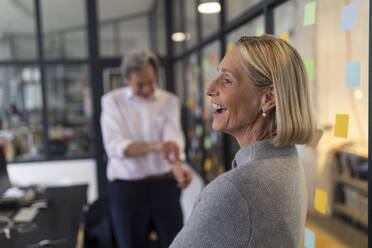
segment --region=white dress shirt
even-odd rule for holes
[[[108,157],[107,174],[108,181],[114,181],[115,179],[130,180],[142,179],[149,176],[162,174],[170,171],[171,167],[169,163],[163,159],[161,152],[152,152],[136,157],[125,157],[124,152],[129,145],[133,143],[148,143],[170,141],[176,142],[179,146],[181,155],[181,159],[184,159],[184,136],[181,128],[180,119],[180,107],[179,102],[176,96],[161,89],[156,89],[153,96],[145,100],[140,98],[135,95],[130,87],[124,87],[111,91],[103,96],[101,102],[102,107],[101,118],[101,127],[104,145]]]

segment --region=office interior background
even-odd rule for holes
[[[119,68],[122,56],[132,49],[140,48],[153,50],[160,58],[162,65],[158,86],[173,92],[180,98],[182,105],[182,123],[186,139],[187,164],[197,173],[205,185],[229,168],[238,146],[231,136],[212,131],[211,124],[213,109],[203,91],[217,75],[217,64],[240,36],[270,33],[287,40],[299,51],[304,60],[310,82],[318,131],[317,136],[311,144],[297,147],[306,175],[308,194],[308,207],[307,230],[315,234],[315,247],[368,247],[368,171],[369,113],[370,31],[370,0],[219,0],[220,10],[215,13],[200,13],[197,8],[200,1],[180,0],[0,0],[0,140],[5,150],[11,181],[20,185],[40,184],[47,185],[68,185],[85,183],[89,185],[87,200],[91,203],[106,192],[105,164],[107,159],[104,152],[99,122],[101,96],[108,91],[123,86]]]

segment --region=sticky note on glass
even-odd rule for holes
[[[209,158],[207,158],[204,163],[204,170],[206,171],[210,171],[212,167],[212,160]]]
[[[205,137],[204,142],[204,149],[209,150],[210,149],[212,145],[211,146],[211,141],[210,137],[206,136],[208,137]]]
[[[210,62],[212,65],[216,65],[217,63],[217,53],[211,53],[210,58]]]
[[[211,142],[214,146],[215,145],[218,143],[218,136],[217,132],[213,131],[211,133]]]
[[[226,46],[226,52],[230,51],[233,47],[233,44],[232,43],[228,43]]]
[[[202,64],[203,70],[207,70],[209,67],[209,60],[206,58],[205,57],[202,61]]]
[[[195,133],[197,137],[200,137],[202,135],[203,131],[202,127],[199,123],[197,126],[196,124]]]
[[[198,106],[195,112],[195,116],[198,118],[200,118],[202,114],[202,108],[199,106]]]
[[[344,114],[337,114],[336,116],[335,127],[334,137],[347,138],[348,136],[349,116],[350,115]]]
[[[314,24],[315,23],[316,9],[316,3],[317,2],[313,1],[305,5],[304,14],[304,18],[303,25],[305,26],[309,26]]]
[[[327,192],[322,190],[318,188],[316,188],[315,197],[314,206],[316,210],[323,214],[327,213],[326,212],[327,200]]]
[[[354,3],[348,5],[343,8],[341,23],[340,30],[341,31],[352,29],[354,27],[357,14],[358,4],[358,2],[354,2]]]
[[[281,39],[288,41],[289,39],[289,33],[287,32],[285,33],[284,33],[281,35],[280,36]]]
[[[346,82],[345,86],[348,87],[360,87],[360,81],[361,69],[361,65],[359,61],[357,62],[347,62],[346,65]]]
[[[315,248],[315,235],[310,229],[306,228],[305,229],[305,233],[304,244],[305,248]]]
[[[256,32],[256,36],[260,36],[264,34],[264,28],[265,27],[261,26],[257,28]]]
[[[314,63],[313,59],[305,59],[304,62],[308,75],[308,79],[311,80],[315,79],[314,78]]]
[[[194,137],[195,133],[193,129],[188,129],[187,134],[188,139],[192,139]]]
[[[202,118],[203,120],[207,120],[208,118],[208,113],[207,109],[203,109],[202,114]]]
[[[192,150],[193,149],[195,150],[199,147],[199,143],[198,139],[194,138],[191,143]]]
[[[192,82],[191,85],[191,90],[193,93],[197,92],[197,83],[196,82]]]

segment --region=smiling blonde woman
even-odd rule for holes
[[[309,143],[314,129],[314,122],[312,117],[308,82],[303,62],[297,51],[286,41],[270,35],[264,35],[260,37],[241,37],[236,44],[225,56],[218,67],[219,75],[210,85],[206,91],[216,109],[213,116],[212,129],[230,134],[235,137],[241,147],[235,157],[231,170],[221,175],[207,186],[201,194],[188,221],[172,243],[171,248],[188,247],[226,247],[231,248],[252,247],[300,247],[305,223],[306,209],[306,194],[304,174],[294,145]]]

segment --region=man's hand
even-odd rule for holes
[[[180,153],[178,145],[175,142],[171,141],[166,141],[168,142],[163,142],[161,147],[161,151],[163,155],[163,158],[172,164],[176,162],[180,161],[179,154]]]
[[[193,176],[192,171],[186,169],[182,167],[181,163],[178,163],[174,165],[173,164],[172,169],[173,175],[177,182],[177,187],[181,188],[182,189],[187,187],[192,180]]]

